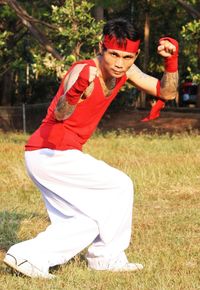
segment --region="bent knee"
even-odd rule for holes
[[[126,193],[127,195],[131,195],[132,196],[134,191],[134,187],[133,182],[129,176],[122,172],[121,172],[120,176],[119,176],[117,181],[119,188],[123,191],[124,195]]]
[[[132,188],[133,188],[133,182],[131,178],[126,174],[122,172],[121,175],[120,181],[121,183],[122,184],[127,187]]]

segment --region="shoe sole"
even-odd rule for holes
[[[106,269],[97,269],[90,267],[88,268],[91,270],[101,271],[116,272],[131,272],[140,271],[144,269],[144,266],[141,264],[135,264],[135,268],[112,268],[108,269],[110,268]]]
[[[138,266],[138,265],[134,267],[136,268],[122,269],[124,268],[120,269],[112,269],[109,271],[114,272],[134,272],[143,270],[144,267],[142,265]]]
[[[17,265],[12,263],[6,259],[6,256],[3,261],[4,263],[18,273],[30,278],[38,278],[51,279],[55,277],[54,275],[49,274],[49,276],[40,275],[36,276],[32,276],[29,274],[28,274],[22,270],[20,269],[19,268]],[[24,262],[28,262],[29,263],[26,259]],[[15,259],[14,256],[13,259]]]
[[[31,276],[21,270],[19,270],[18,266],[14,264],[13,264],[10,262],[6,260],[6,257],[3,261],[6,265],[10,267],[10,268],[18,273],[23,274],[23,275],[31,278]]]

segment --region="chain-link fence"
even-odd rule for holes
[[[0,107],[0,129],[4,131],[20,131],[26,133],[30,133],[34,131],[40,124],[43,118],[45,117],[49,103],[43,103],[41,104],[23,104],[20,106],[4,106]]]
[[[0,130],[6,132],[11,131],[17,131],[27,133],[31,133],[35,131],[40,125],[42,120],[46,115],[49,103],[41,103],[39,104],[24,104],[17,106],[0,106]],[[133,99],[132,97],[128,98],[124,98],[119,95],[117,99],[110,106],[107,112],[119,112],[122,108],[131,109],[140,109],[140,107],[137,107],[137,99]],[[198,108],[182,107],[184,108],[177,107],[173,105],[166,105],[164,111],[173,111],[185,113],[200,113],[200,109]],[[150,110],[150,108],[147,109]]]
[[[39,104],[22,104],[18,106],[0,106],[0,130],[7,131],[20,131],[26,133],[32,133],[40,125],[43,118],[45,117],[49,103],[41,103]],[[110,111],[117,111],[123,107],[127,108],[132,107],[136,108],[138,103],[138,93],[133,89],[126,93],[123,92],[118,94],[118,96],[112,103],[109,108]]]

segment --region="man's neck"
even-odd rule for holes
[[[98,70],[99,78],[101,78],[105,83],[111,81],[113,81],[111,80],[116,78],[114,78],[108,74],[104,67],[103,68],[102,61],[102,56],[99,56],[94,59],[94,60],[96,64]]]

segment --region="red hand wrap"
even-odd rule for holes
[[[165,57],[165,70],[168,72],[176,72],[178,69],[178,53],[179,47],[178,43],[175,39],[168,37],[164,37],[160,39],[159,42],[160,44],[160,41],[165,40],[169,41],[170,42],[176,47],[176,51],[174,52],[172,56],[168,57]]]
[[[85,65],[82,70],[79,74],[78,78],[73,85],[67,92],[66,95],[66,99],[70,105],[74,105],[77,104],[81,96],[86,89],[89,85],[89,70],[90,66],[89,65]]]

